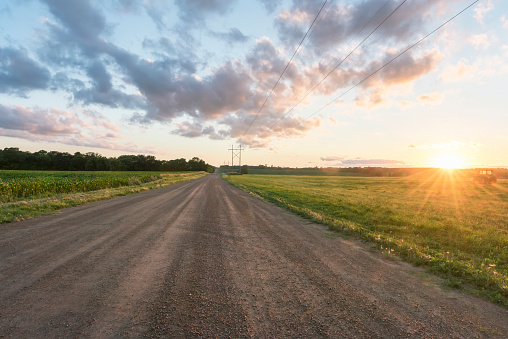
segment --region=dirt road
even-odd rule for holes
[[[362,243],[340,239],[321,226],[307,222],[276,207],[262,202],[231,186],[214,174],[197,180],[111,200],[63,210],[59,214],[0,226],[0,337],[26,338],[41,337],[342,337],[374,338],[417,337],[447,338],[508,337],[508,311],[479,299],[456,292],[440,290],[436,279],[404,263],[386,260]]]

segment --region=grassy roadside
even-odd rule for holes
[[[131,184],[125,186],[80,192],[45,194],[25,197],[15,201],[5,202],[0,204],[0,224],[31,218],[46,214],[50,214],[60,209],[84,204],[101,200],[109,199],[116,196],[121,196],[159,188],[180,182],[199,178],[209,174],[204,172],[181,172],[177,173],[162,173],[154,180],[146,182],[141,182],[137,180],[132,180]]]
[[[224,177],[232,184],[262,198],[282,206],[302,216],[323,224],[346,235],[352,235],[371,242],[387,256],[395,255],[413,264],[427,267],[432,272],[446,279],[446,285],[467,290],[504,306],[508,306],[508,180],[499,180],[497,185],[476,186],[468,178],[460,177],[449,171],[442,171],[430,176],[422,175],[398,178],[334,177],[251,175]]]

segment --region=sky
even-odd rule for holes
[[[508,0],[466,0],[366,0],[362,1],[276,0],[0,0],[0,148],[17,147],[25,151],[95,152],[112,158],[124,154],[154,155],[158,159],[192,158],[196,156],[215,166],[231,163],[231,148],[243,147],[242,164],[293,167],[508,167],[508,105],[506,81],[508,77]],[[428,35],[471,4],[473,5],[433,34]]]

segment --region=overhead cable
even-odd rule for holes
[[[280,75],[277,81],[269,93],[261,107],[259,109],[256,115],[247,128],[243,135],[244,137],[256,119],[268,100],[274,90],[279,83],[282,77],[288,68],[296,54],[297,54],[303,42],[309,33],[311,29],[328,1],[329,0],[325,0],[321,8],[314,19],[311,25],[305,34],[291,58]]]
[[[338,64],[319,82],[299,101],[288,111],[284,114],[270,127],[261,135],[261,137],[265,136],[269,131],[273,129],[276,125],[290,113],[302,102],[325,80],[337,69],[341,66],[344,61],[348,59],[350,55],[354,53],[363,43],[397,11],[407,0],[405,0],[402,2],[370,33]]]
[[[392,1],[393,0],[389,0],[384,3],[384,4],[370,19],[366,22],[354,37],[349,40],[349,42],[344,46],[347,46],[358,37],[361,33],[371,22],[386,6],[388,3]],[[324,71],[335,61],[339,58],[336,57],[331,60],[330,61],[323,70]]]
[[[312,114],[298,123],[295,127],[301,125],[302,123],[323,110],[324,109],[329,106],[352,90],[383,69],[399,58],[401,56],[419,44],[424,40],[437,31],[446,25],[464,12],[475,4],[481,0],[476,0],[468,6],[452,17],[428,34],[410,46],[386,63],[347,90]]]
[[[308,37],[304,45],[303,44],[303,48],[306,47],[311,40],[312,35],[313,35],[317,28],[317,27],[322,20],[326,15],[331,8],[334,1],[335,0],[331,0],[328,5],[325,11],[319,18],[314,26],[312,30],[310,30]]]

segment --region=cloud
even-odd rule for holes
[[[320,160],[323,161],[327,162],[338,161],[342,162],[342,161],[346,159],[346,157],[342,157],[332,156],[330,157],[321,157]]]
[[[274,12],[277,6],[278,2],[278,0],[259,0],[262,4],[266,10],[269,14]]]
[[[365,166],[375,167],[396,166],[396,167],[401,166],[405,164],[403,161],[386,159],[364,159],[359,157],[352,159],[347,157],[335,156],[330,156],[328,157],[320,157],[321,161],[329,163],[331,162],[334,164],[326,164],[329,166],[335,166],[339,167],[344,166],[352,167]]]
[[[147,104],[145,98],[138,95],[129,95],[117,90],[111,90],[103,93],[95,88],[83,88],[73,92],[74,104],[81,103],[86,106],[95,104],[115,108],[140,109],[147,109]]]
[[[421,95],[417,98],[420,102],[429,103],[437,103],[442,101],[444,97],[444,93],[432,92],[430,93]]]
[[[101,113],[88,110],[80,113],[50,108],[45,109],[39,108],[31,108],[19,105],[13,106],[0,105],[0,136],[20,138],[33,141],[40,141],[58,143],[70,145],[94,147],[127,151],[131,152],[154,153],[154,149],[140,147],[131,143],[119,143],[112,140],[122,138],[117,132],[121,129],[109,121]]]
[[[439,76],[444,82],[452,82],[461,80],[474,78],[478,80],[484,77],[489,77],[498,75],[508,73],[508,66],[505,59],[499,55],[486,55],[478,58],[473,62],[475,63],[468,64],[463,61],[460,61],[455,65],[448,66]]]
[[[480,49],[487,49],[490,45],[487,34],[479,34],[477,35],[473,35],[468,38],[468,41],[473,45],[475,49],[479,50]]]
[[[89,1],[44,0],[47,5],[49,10],[57,21],[54,22],[49,19],[45,21],[46,31],[46,36],[41,35],[44,39],[42,46],[38,51],[39,58],[47,64],[60,70],[66,70],[70,72],[77,70],[84,70],[103,53],[107,50],[109,44],[104,38],[107,32],[106,19],[99,10],[93,7]]]
[[[339,64],[353,47],[346,48],[337,53],[341,56],[329,62],[324,62],[302,69],[305,73],[306,78],[314,84],[318,83],[333,67],[341,65],[315,90],[314,94],[333,94],[342,89],[347,89],[360,82],[399,53],[407,48],[407,40],[416,42],[419,38],[417,30],[425,26],[423,21],[399,20],[395,23],[383,25],[384,31],[378,34],[391,39],[370,41],[343,63]],[[403,55],[370,79],[360,84],[359,88],[363,89],[355,99],[356,105],[372,107],[385,103],[391,89],[403,84],[410,84],[427,74],[436,69],[443,58],[443,54],[438,49],[430,49],[425,52],[417,51]],[[342,44],[352,37],[352,32],[347,33],[350,26],[356,26],[359,32],[361,28],[360,22],[365,25],[365,14],[374,8],[379,9],[380,5],[369,0],[357,6],[348,6],[335,4],[328,9],[325,16],[313,33],[310,44],[314,44],[317,49],[324,49],[336,42]],[[292,12],[283,12],[278,17],[280,35],[287,36],[287,40],[295,41],[297,36],[303,36],[304,32],[302,22],[312,20],[315,14],[311,15],[311,10],[317,11],[315,2],[299,1]],[[415,1],[412,5],[398,12],[398,16],[413,16],[413,12],[420,12],[424,17],[435,16],[435,8],[443,5],[435,1],[427,2]],[[329,30],[329,34],[319,33],[326,20],[331,20],[330,25],[343,25]],[[398,47],[385,48],[377,43],[391,43]],[[319,34],[323,34],[323,44],[319,46]],[[404,45],[396,44],[404,40]],[[298,31],[296,26],[303,28]],[[434,11],[429,11],[430,6]]]
[[[5,48],[0,48],[0,93],[14,94],[20,96],[25,96],[28,91],[36,89],[44,89],[48,88],[51,78],[51,74],[48,69],[29,57],[27,51],[23,49]]]
[[[195,73],[197,70],[199,64],[198,57],[194,54],[193,50],[188,48],[188,46],[184,46],[180,43],[171,41],[168,37],[162,37],[156,40],[145,38],[142,44],[143,47],[153,53],[153,55],[168,65],[176,72]]]
[[[82,111],[82,114],[92,121],[92,125],[97,127],[101,127],[106,130],[109,131],[119,132],[120,128],[116,125],[110,122],[107,119],[102,113],[96,111],[90,110],[86,110]]]
[[[374,107],[382,104],[386,101],[387,95],[392,88],[401,85],[409,84],[436,69],[438,64],[443,56],[438,50],[431,50],[417,56],[410,53],[404,54],[392,64],[377,73],[362,84],[364,91],[359,94],[354,102],[359,106],[368,107]],[[366,76],[372,73],[394,57],[393,53],[388,53],[383,61],[379,62],[373,61],[363,73]],[[364,79],[363,75],[360,78]]]
[[[156,0],[144,0],[143,3],[143,7],[146,12],[156,25],[159,30],[164,30],[168,29],[169,24],[166,19],[165,13],[168,13],[170,10],[169,6],[169,2]]]
[[[474,142],[470,142],[450,141],[452,142],[448,142],[436,144],[428,144],[418,145],[412,144],[408,145],[409,148],[418,149],[454,149],[459,150],[457,149],[472,148],[477,148],[481,147],[481,144]]]
[[[216,118],[239,109],[249,100],[250,88],[251,81],[248,72],[237,62],[228,62],[213,70],[212,74],[202,79],[189,75],[183,75],[177,80],[163,66],[156,63],[147,63],[139,60],[131,63],[118,60],[125,65],[128,75],[133,82],[147,98],[151,108],[144,117],[149,120],[165,121],[180,116],[200,117],[204,120]]]
[[[59,19],[74,37],[79,39],[79,43],[86,45],[87,41],[96,41],[97,37],[104,32],[106,25],[106,21],[103,15],[91,6],[90,1],[82,1],[76,0],[72,1],[66,0],[41,0],[47,4],[52,14]]]
[[[81,120],[74,114],[53,108],[45,110],[43,109],[37,109],[33,110],[23,106],[16,106],[12,107],[8,106],[0,105],[0,127],[9,130],[16,130],[28,132],[32,134],[38,135],[55,136],[59,135],[78,134],[82,128],[88,126],[85,122]]]
[[[199,137],[204,135],[203,131],[203,127],[198,123],[185,122],[181,123],[176,123],[177,129],[172,132],[176,134],[186,137],[192,138]]]
[[[198,49],[201,44],[201,34],[204,30],[213,35],[215,33],[208,29],[208,20],[210,17],[223,16],[227,15],[235,7],[237,0],[174,0],[173,4],[176,8],[176,12],[179,19],[176,23],[172,22],[171,32],[176,34],[177,38],[191,48]],[[169,1],[151,0],[147,2],[158,5],[146,10],[156,23],[158,27],[165,28],[169,25],[165,22],[167,13],[175,10],[166,8],[161,8],[158,4],[163,3],[167,7]],[[233,38],[242,39],[236,32],[231,32],[225,33],[217,33],[219,38],[221,34],[230,35],[222,38],[229,38],[230,43],[234,43]],[[196,39],[196,31],[199,31],[199,37]]]
[[[341,65],[312,93],[330,95],[348,89],[361,81],[400,52],[406,49],[409,43],[418,41],[428,22],[432,22],[435,17],[447,13],[446,7],[457,1],[446,2],[416,0],[401,7],[394,16],[387,21],[352,55],[342,63],[344,58],[358,42],[384,20],[397,4],[391,3],[383,8],[383,3],[370,0],[355,4],[347,4],[334,3],[327,6],[304,51],[299,53],[305,55],[297,60],[303,64],[299,66],[313,85],[319,82],[332,68]],[[425,52],[417,51],[406,53],[374,76],[358,86],[361,90],[354,100],[356,104],[363,107],[375,107],[388,101],[388,94],[399,85],[409,85],[437,68],[444,55],[434,47]],[[314,1],[300,0],[294,1],[291,9],[280,13],[276,20],[280,38],[287,45],[289,50],[294,49],[295,42],[300,41],[320,8]],[[303,59],[314,60],[308,55],[327,56],[327,60],[305,67]],[[350,47],[345,45],[351,41]]]
[[[179,56],[180,50],[164,38],[157,41],[147,40],[144,44],[151,47],[166,46],[165,52],[175,54],[174,58],[161,54],[157,60],[147,60],[102,39],[105,27],[104,18],[88,4],[77,7],[84,12],[84,17],[89,18],[98,25],[98,29],[86,29],[73,21],[80,20],[74,12],[76,4],[69,2],[47,1],[51,11],[65,27],[50,25],[50,40],[54,41],[54,47],[59,50],[58,55],[67,55],[65,60],[51,54],[44,54],[48,59],[52,59],[53,63],[67,66],[78,65],[91,80],[92,88],[76,88],[73,93],[76,100],[88,105],[93,103],[113,107],[120,107],[145,110],[145,114],[136,114],[133,120],[145,123],[152,121],[168,121],[173,118],[186,115],[205,119],[216,118],[240,108],[250,95],[250,78],[246,69],[237,61],[227,62],[213,70],[211,75],[200,80],[189,72],[195,71],[195,65],[189,63],[189,58]],[[123,81],[135,86],[143,98],[132,95],[128,95],[113,87],[113,82],[110,74],[101,60],[106,55],[120,67],[116,70],[124,74]],[[203,3],[199,1],[177,2],[180,9],[191,11],[201,4],[200,13],[216,12],[222,13],[231,7],[230,1],[214,1]],[[76,52],[75,47],[84,52],[89,58],[83,58],[81,53]],[[238,38],[237,32],[231,32]],[[79,38],[86,37],[86,41]]]
[[[152,110],[143,115],[136,115],[134,120],[142,122],[157,121],[168,121],[177,117],[191,117],[195,121],[191,124],[181,124],[172,132],[189,137],[195,137],[205,135],[213,139],[224,139],[227,130],[232,137],[242,137],[252,118],[252,113],[258,111],[266,97],[266,93],[273,85],[285,64],[280,54],[270,40],[265,38],[259,40],[253,49],[248,53],[245,65],[237,60],[227,62],[212,70],[211,74],[202,78],[189,75],[181,75],[177,81],[170,78],[162,79],[159,85],[155,86],[158,92],[153,92],[149,89],[144,89],[143,84],[134,77],[139,73],[143,77],[154,74],[149,83],[154,83],[155,77],[164,74],[164,70],[151,71],[147,68],[142,72],[133,72],[130,78],[153,105]],[[250,145],[259,144],[260,140],[254,140],[255,135],[263,132],[277,121],[290,103],[295,102],[295,92],[302,91],[308,81],[304,74],[295,69],[289,71],[286,79],[276,90],[272,99],[268,101],[256,124],[245,137],[243,142]],[[316,126],[316,119],[299,125],[301,118],[285,119],[264,138],[277,136],[291,137],[300,136],[312,126]],[[213,133],[202,126],[197,127],[196,121],[214,121],[220,128],[220,132]],[[134,70],[139,67],[132,64],[124,68]],[[116,57],[119,64],[128,64],[120,60],[125,57]],[[155,61],[148,66],[155,67]],[[173,88],[163,88],[171,84]]]
[[[131,109],[145,109],[147,106],[146,100],[142,96],[124,93],[119,90],[113,88],[112,78],[102,62],[98,60],[93,60],[90,64],[85,67],[86,74],[90,78],[92,86],[87,88],[83,83],[75,84],[73,93],[74,101],[87,105],[96,104],[116,108],[121,107]]]
[[[494,9],[494,5],[492,1],[492,0],[481,1],[475,8],[474,11],[475,13],[474,18],[478,21],[483,23],[483,18],[484,20],[485,15],[492,11]]]
[[[454,82],[459,81],[465,78],[471,78],[476,71],[476,67],[473,65],[469,65],[463,62],[464,61],[459,61],[456,65],[448,66],[439,76],[443,81],[448,82]]]
[[[228,13],[233,7],[237,1],[225,0],[175,0],[175,3],[179,10],[179,14],[181,18],[187,22],[198,22],[204,19],[207,15],[214,14],[224,15]]]
[[[222,130],[216,131],[216,128],[212,126],[204,126],[196,121],[186,121],[182,123],[176,123],[177,128],[171,132],[174,134],[190,138],[202,137],[205,136],[213,140],[223,140],[227,138],[229,134],[227,130]]]
[[[219,32],[212,32],[212,35],[218,38],[223,40],[230,46],[231,46],[238,43],[243,43],[247,41],[249,39],[248,36],[244,35],[239,29],[235,28],[231,28],[228,32],[223,33]]]
[[[508,30],[508,21],[506,17],[506,15],[503,15],[501,18],[501,20],[503,24],[503,28]]]
[[[486,55],[486,56],[479,58],[475,62],[474,67],[476,68],[478,75],[488,77],[508,73],[508,64],[506,61],[506,59],[499,55]]]
[[[134,13],[138,12],[139,8],[139,2],[136,0],[115,0],[115,4],[119,10],[123,13]],[[149,1],[144,1],[143,4],[147,3]]]
[[[284,45],[277,46],[268,38],[259,38],[243,58],[229,59],[210,67],[207,53],[204,57],[196,37],[197,28],[230,44],[246,42],[249,38],[235,27],[223,32],[215,32],[208,29],[206,22],[209,17],[224,15],[232,11],[237,2],[226,0],[178,0],[173,3],[156,0],[138,2],[131,0],[117,0],[109,7],[91,1],[43,0],[51,14],[39,33],[43,40],[36,59],[30,58],[25,50],[14,50],[17,54],[8,60],[24,60],[27,66],[16,68],[13,63],[0,63],[0,76],[7,74],[19,82],[18,86],[2,87],[5,81],[0,82],[0,91],[24,94],[33,89],[49,89],[67,93],[70,98],[69,107],[101,108],[106,107],[126,109],[131,122],[145,125],[155,122],[170,124],[172,133],[187,137],[207,137],[213,139],[236,138],[253,147],[260,147],[274,140],[302,137],[322,123],[322,117],[305,120],[289,111],[326,73],[324,69],[331,56],[342,56],[350,50],[343,45],[357,35],[363,26],[383,6],[378,1],[370,0],[347,4],[330,2],[302,57],[294,60],[260,112],[261,107],[287,63],[290,54],[319,9],[313,0],[294,0],[292,7],[277,14],[276,27]],[[416,0],[397,11],[397,18],[390,19],[373,37],[323,83],[313,94],[335,94],[357,83],[418,38],[432,17],[441,15],[443,8],[459,0],[447,2]],[[435,69],[443,57],[439,51],[430,48],[425,51],[407,53],[382,71],[360,85],[354,101],[358,105],[373,107],[386,102],[391,91],[400,85],[408,86]],[[173,34],[144,39],[142,52],[115,44],[111,38],[115,26],[108,21],[108,8],[125,13],[148,14],[161,31],[168,30]],[[357,37],[366,36],[395,6],[390,2]],[[421,102],[438,101],[440,95],[432,93],[418,97]],[[271,0],[259,0],[268,11],[274,10],[279,3]],[[168,10],[177,11],[177,23],[168,21]],[[309,96],[300,106],[312,104],[313,96]],[[22,69],[31,69],[30,76],[23,76]],[[256,115],[256,121],[245,134]],[[314,57],[325,55],[328,59]]]
[[[399,160],[381,159],[350,159],[348,160],[343,160],[342,163],[344,165],[352,165],[359,166],[357,165],[366,166],[385,166],[389,165],[394,166],[398,165],[402,165],[406,164],[404,162]]]
[[[94,81],[95,86],[99,92],[106,93],[112,89],[111,77],[110,75],[104,66],[103,63],[95,59],[87,68],[86,72],[89,77]]]
[[[352,46],[347,47],[345,51],[341,50],[341,55],[346,55],[354,46],[371,32],[400,4],[392,1],[384,7],[384,2],[373,0],[367,0],[352,4],[346,4],[338,2],[329,2],[323,10],[323,14],[310,39],[311,49],[318,55],[322,55],[324,51],[343,46],[348,42],[352,42]],[[406,43],[415,39],[429,20],[446,12],[441,7],[447,6],[438,0],[417,0],[401,6],[397,11],[394,16],[385,22],[368,41],[370,45],[380,42],[386,44]],[[291,9],[280,13],[276,20],[276,26],[279,31],[279,37],[287,46],[294,46],[295,41],[300,41],[311,24],[319,10],[321,4],[311,0],[295,0]],[[446,2],[450,5],[458,0]]]
[[[431,50],[418,55],[419,54],[406,53],[396,60],[393,65],[385,68],[374,77],[373,83],[368,83],[368,87],[374,85],[379,86],[378,82],[381,82],[385,85],[397,85],[411,82],[436,69],[437,65],[443,56],[438,50]],[[389,52],[383,62],[384,65],[395,56]],[[379,65],[376,63],[372,63],[373,69]]]

